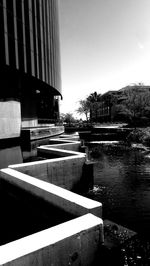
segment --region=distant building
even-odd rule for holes
[[[134,85],[130,86],[127,86],[117,91],[109,91],[105,93],[100,97],[98,102],[92,103],[91,107],[90,114],[91,121],[96,122],[112,122],[119,119],[120,122],[123,121],[123,117],[119,116],[116,116],[116,106],[126,99],[127,95],[127,93],[133,90],[136,90],[138,94],[143,92],[144,91],[149,91],[150,93],[150,86],[140,85]]]
[[[117,91],[108,91],[100,97],[99,101],[92,104],[91,106],[90,115],[91,121],[96,122],[108,122],[112,121],[112,114],[113,100],[115,95],[117,95]]]
[[[52,123],[58,119],[59,115],[59,97],[61,97],[60,57],[59,40],[58,13],[58,5],[57,0],[0,0],[0,139],[4,138],[19,137],[21,128],[28,127],[35,127],[42,123]]]

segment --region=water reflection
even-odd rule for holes
[[[23,158],[21,148],[20,146],[16,146],[14,147],[3,149],[5,148],[1,149],[0,150],[0,169],[3,168],[9,167],[7,166],[13,164],[17,163],[21,163],[23,162]]]
[[[37,156],[37,147],[41,145],[47,144],[49,143],[49,139],[41,139],[43,140],[39,140],[30,142],[12,143],[12,141],[8,146],[7,143],[0,143],[0,169],[8,167],[9,165],[23,163],[23,162],[27,162],[39,160],[42,158],[38,157]]]

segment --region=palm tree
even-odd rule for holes
[[[92,93],[87,97],[87,101],[91,102],[89,103],[94,103],[99,101],[101,96],[102,95],[97,93],[97,92],[93,92],[95,93]]]
[[[86,121],[88,121],[90,110],[90,105],[89,101],[85,100],[80,100],[79,102],[80,106],[77,110],[78,113],[80,114],[84,114],[86,117]]]
[[[87,97],[87,102],[89,102],[90,108],[90,117],[92,121],[92,114],[93,112],[96,120],[97,120],[98,109],[98,105],[97,102],[99,102],[101,97],[101,94],[99,94],[96,92],[92,93]]]

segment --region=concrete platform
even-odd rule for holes
[[[33,177],[8,168],[0,170],[0,179],[10,184],[14,187],[19,188],[26,191],[32,195],[37,199],[43,199],[46,203],[50,203],[54,206],[58,205],[60,209],[74,214],[76,218],[70,220],[49,228],[8,243],[4,245],[0,246],[0,265],[11,266],[17,266],[24,265],[28,266],[33,265],[33,266],[42,265],[53,265],[57,266],[68,265],[77,265],[88,266],[93,265],[99,246],[103,244],[103,222],[101,218],[101,203],[89,199],[49,183],[37,179]],[[51,215],[50,211],[48,215]]]
[[[49,125],[49,126],[32,127],[28,128],[22,128],[21,131],[21,138],[26,141],[30,141],[44,138],[56,136],[61,134],[64,133],[64,126],[54,126]]]
[[[0,246],[0,265],[11,266],[19,266],[24,265],[28,266],[47,265],[61,266],[70,265],[77,265],[88,266],[93,265],[93,263],[97,249],[101,241],[102,223],[101,219],[91,214],[87,214],[73,220],[54,227],[29,236],[10,243],[6,245]]]
[[[62,266],[71,265],[94,266],[97,261],[97,257],[99,253],[99,248],[104,244],[104,236],[102,216],[102,203],[87,198],[70,191],[77,186],[78,182],[85,181],[88,183],[88,177],[93,178],[93,173],[91,165],[86,162],[86,154],[79,152],[80,148],[80,142],[70,139],[68,135],[67,139],[50,139],[49,144],[38,147],[38,154],[43,155],[43,160],[15,165],[12,165],[7,168],[0,170],[0,178],[1,184],[4,184],[6,188],[11,188],[7,191],[14,197],[25,195],[24,198],[27,202],[26,207],[31,209],[31,196],[35,203],[38,211],[39,219],[43,219],[41,215],[45,209],[44,216],[50,219],[55,213],[49,209],[48,205],[70,216],[63,222],[59,221],[56,225],[51,225],[36,231],[32,232],[10,241],[0,247],[0,265],[10,266],[31,265],[36,266],[47,265]],[[30,226],[31,218],[27,212],[28,221]],[[52,153],[57,158],[50,159]],[[43,204],[40,211],[41,202],[45,201]],[[28,194],[29,200],[27,201],[27,196],[24,194]],[[20,211],[15,213],[18,215]],[[19,198],[19,205],[21,201]]]

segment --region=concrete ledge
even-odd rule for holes
[[[50,145],[44,145],[44,147],[51,148],[55,148],[60,149],[69,150],[73,152],[75,151],[78,152],[80,151],[81,142],[79,141],[71,140],[67,139],[69,140],[60,139],[62,140],[56,139],[51,139],[50,141]],[[42,146],[43,148],[43,145]]]
[[[64,127],[62,126],[48,126],[44,127],[36,127],[32,128],[34,127],[28,128],[22,128],[21,132],[22,138],[28,141],[44,138],[49,137],[55,136],[60,134],[64,133]]]
[[[38,154],[39,152],[45,154],[43,153],[48,154],[54,154],[60,157],[66,157],[74,155],[78,155],[84,157],[86,156],[84,155],[78,151],[79,149],[79,145],[76,143],[72,144],[64,144],[54,145],[50,146],[52,145],[47,145],[41,146],[37,148]]]
[[[0,182],[4,180],[10,184],[19,188],[33,195],[35,198],[44,200],[45,202],[57,207],[62,210],[71,214],[75,217],[79,217],[69,221],[39,232],[9,243],[0,247],[0,265],[11,266],[18,266],[22,265],[29,266],[45,265],[64,266],[68,265],[87,266],[94,265],[94,261],[98,251],[99,246],[104,242],[103,223],[101,219],[102,215],[102,204],[96,201],[84,197],[70,191],[76,183],[83,178],[83,168],[85,168],[86,162],[86,154],[78,152],[79,143],[77,142],[67,140],[59,142],[58,140],[54,140],[56,144],[38,147],[38,152],[47,155],[52,153],[62,158],[49,159],[34,162],[12,165],[5,169],[0,169]],[[92,174],[88,167],[86,167],[86,174],[84,171],[84,177],[87,183],[88,175],[92,176]]]
[[[37,178],[41,180],[49,182],[69,190],[73,190],[74,186],[81,180],[82,174],[83,166],[86,160],[85,154],[68,150],[68,151],[57,149],[47,148],[43,146],[38,149],[44,154],[49,153],[59,156],[63,158],[60,158],[50,159],[33,162],[13,165],[11,165],[8,167],[18,171]]]
[[[88,214],[57,226],[51,228],[10,243],[0,247],[0,265],[18,266],[23,265],[29,266],[46,265],[53,265],[57,266],[68,265],[80,265],[84,266],[93,265],[94,258],[96,253],[99,246],[103,241],[103,223],[101,219],[96,217],[92,214]],[[86,235],[84,234],[86,229]]]
[[[46,182],[39,180],[36,178],[21,173],[12,169],[7,168],[5,169],[0,170],[0,178],[5,180],[10,183],[23,189],[38,197],[40,197],[46,201],[76,216],[80,216],[89,213],[91,213],[99,217],[103,216],[102,215],[102,204],[98,202],[79,195],[77,194],[62,188]]]
[[[62,139],[70,140],[77,141],[79,140],[79,134],[77,133],[78,134],[73,134],[69,135],[68,133],[68,136],[65,132],[65,134],[61,134],[60,137]]]

